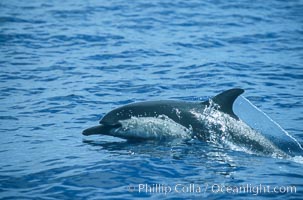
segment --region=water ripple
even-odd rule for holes
[[[0,3],[0,68],[0,125],[2,136],[0,148],[0,199],[95,199],[105,196],[110,199],[157,198],[201,198],[248,199],[252,196],[243,194],[235,195],[205,193],[200,195],[188,194],[158,194],[127,192],[127,186],[131,185],[160,183],[172,185],[176,183],[208,183],[245,184],[294,185],[298,186],[296,194],[262,195],[263,198],[298,198],[302,196],[301,163],[260,157],[216,148],[202,143],[180,144],[130,144],[117,138],[92,136],[91,141],[82,140],[81,131],[86,127],[96,124],[101,117],[111,109],[131,102],[164,99],[172,99],[201,101],[231,87],[240,87],[246,90],[246,97],[271,116],[302,143],[302,83],[303,73],[302,5],[301,1],[202,1],[138,1],[130,3],[121,0],[113,1],[99,1],[25,2],[12,0]]]

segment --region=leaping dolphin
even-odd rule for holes
[[[159,140],[173,138],[185,138],[189,139],[196,138],[203,141],[226,145],[233,148],[236,144],[238,150],[242,150],[254,153],[269,154],[278,157],[288,157],[286,153],[278,148],[270,141],[258,132],[252,129],[238,118],[233,111],[233,104],[237,97],[243,93],[244,89],[235,88],[223,92],[214,97],[202,102],[191,102],[168,100],[139,102],[126,105],[115,109],[106,114],[100,121],[100,125],[85,129],[82,134],[86,136],[96,134],[108,135],[130,140]]]
[[[134,103],[129,104],[115,109],[106,114],[100,121],[100,125],[89,128],[83,131],[83,135],[99,134],[117,136],[126,139],[140,138],[151,139],[156,139],[155,136],[146,134],[140,135],[126,135],[120,134],[117,130],[123,128],[123,121],[129,120],[132,118],[137,118],[141,119],[146,118],[160,118],[167,117],[168,119],[173,121],[192,131],[203,140],[206,141],[208,137],[208,133],[205,133],[203,125],[197,117],[195,113],[202,113],[205,109],[207,107],[211,105],[216,105],[217,110],[227,114],[231,117],[238,120],[238,117],[234,113],[232,109],[233,103],[238,96],[245,91],[242,89],[230,89],[204,102],[189,102],[169,100],[154,101],[150,101]]]

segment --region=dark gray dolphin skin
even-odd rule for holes
[[[236,88],[225,91],[210,99],[206,101],[202,102],[191,102],[168,100],[154,101],[150,101],[134,103],[129,104],[115,109],[106,114],[100,121],[100,125],[89,128],[84,130],[82,134],[86,136],[96,134],[109,135],[118,137],[126,139],[136,139],[124,136],[112,130],[118,129],[122,126],[121,121],[129,119],[133,117],[157,117],[165,115],[166,116],[175,122],[191,130],[198,135],[200,140],[207,141],[208,135],[206,131],[203,132],[203,125],[191,111],[192,110],[197,110],[202,112],[206,107],[211,105],[212,102],[215,106],[216,104],[216,109],[222,112],[227,114],[233,118],[238,120],[238,117],[234,113],[232,109],[233,104],[236,98],[244,92],[244,90]]]

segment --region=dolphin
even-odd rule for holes
[[[250,127],[239,119],[239,118],[233,111],[233,104],[237,97],[245,91],[239,88],[233,88],[225,91],[203,102],[195,102],[168,100],[150,101],[133,103],[119,107],[109,112],[100,120],[99,125],[86,129],[81,133],[86,136],[97,134],[113,136],[129,140],[164,140],[173,138],[190,139],[198,139],[202,141],[218,144],[237,150],[265,155],[271,155],[277,157],[289,157],[286,153],[261,134]]]
[[[206,141],[208,137],[208,133],[203,130],[203,126],[193,111],[202,112],[207,106],[215,105],[217,110],[224,113],[237,120],[239,119],[234,113],[232,109],[233,103],[238,96],[245,91],[237,88],[228,90],[204,102],[190,102],[169,100],[151,101],[132,103],[115,109],[106,114],[100,121],[100,125],[89,128],[83,131],[83,135],[89,135],[98,134],[115,136],[127,139],[144,139],[158,139],[151,135],[129,135],[131,134],[124,135],[115,130],[123,128],[124,121],[134,118],[141,120],[147,118],[161,119],[165,118],[171,122],[174,122],[182,126],[196,134],[202,140]]]

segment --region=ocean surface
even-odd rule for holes
[[[132,102],[164,99],[194,101],[202,101],[230,88],[239,87],[245,90],[244,97],[271,118],[258,122],[264,127],[283,127],[281,134],[289,134],[299,142],[303,144],[303,1],[297,0],[284,1],[206,0],[171,1],[167,0],[137,1],[110,0],[64,1],[28,1],[4,0],[0,4],[0,199],[203,199],[300,199],[303,195],[302,154],[297,153],[296,159],[282,159],[215,146],[201,141],[179,142],[151,142],[130,143],[114,137],[97,135],[86,137],[81,134],[84,129],[98,124],[99,119],[114,108]],[[244,107],[243,111],[251,121],[257,119]]]

